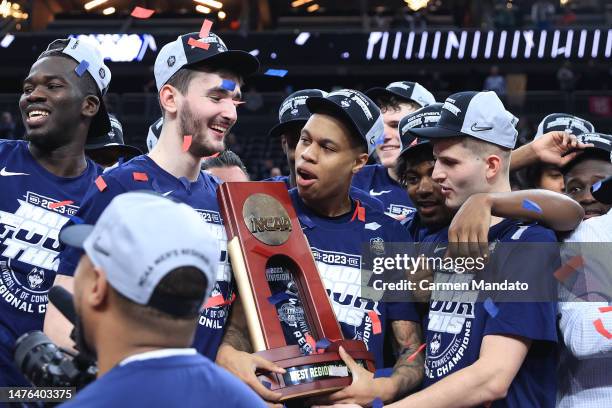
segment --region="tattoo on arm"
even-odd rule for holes
[[[252,347],[248,335],[248,329],[244,309],[239,296],[234,303],[228,320],[228,325],[222,343],[230,345],[237,350],[252,353]]]
[[[423,341],[420,324],[409,321],[392,321],[392,327],[395,341],[400,351],[398,359],[394,367],[392,378],[398,381],[398,388],[396,398],[401,398],[407,395],[410,391],[419,386],[422,380],[424,368],[424,351],[419,353],[408,361],[408,358],[414,354],[419,348]]]

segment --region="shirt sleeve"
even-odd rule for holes
[[[108,205],[114,197],[127,191],[113,176],[103,174],[102,178],[107,185],[101,192],[96,184],[90,186],[83,199],[82,204],[74,217],[67,222],[62,229],[67,227],[76,223],[95,224],[103,211]],[[60,264],[57,273],[61,275],[73,276],[77,265],[82,254],[81,250],[70,247],[64,247],[59,255]]]
[[[562,338],[568,350],[578,359],[597,358],[612,358],[612,311],[607,312],[610,308],[609,303],[603,302],[586,302],[576,301],[574,302],[559,302],[559,310],[561,317],[559,324]]]
[[[388,314],[388,319],[391,321],[399,321],[397,320],[410,321],[420,323],[421,321],[420,317],[417,311],[414,303],[410,302],[388,302],[386,306]]]

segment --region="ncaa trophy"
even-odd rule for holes
[[[272,390],[282,394],[281,401],[330,393],[351,385],[352,379],[338,352],[340,345],[360,365],[373,372],[375,360],[362,341],[344,339],[328,296],[284,183],[280,182],[226,182],[219,187],[218,198],[227,233],[227,245],[233,271],[244,307],[251,343],[255,353],[285,369],[285,374],[257,372],[259,379]],[[318,340],[314,352],[307,354],[296,344],[288,344],[276,306],[269,300],[274,297],[265,271],[272,266],[280,266],[291,274],[310,334],[312,343]]]

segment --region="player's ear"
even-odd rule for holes
[[[490,180],[491,179],[496,176],[502,171],[502,167],[503,163],[502,158],[498,155],[492,154],[487,157],[485,161],[486,169],[486,178]]]
[[[104,307],[107,303],[109,295],[109,290],[110,288],[104,270],[96,266],[94,266],[93,270],[92,285],[88,295],[88,301],[92,307],[97,308]]]
[[[361,170],[366,164],[368,160],[368,156],[369,157],[367,153],[360,153],[355,160],[355,163],[352,169],[352,173],[355,174]]]
[[[81,108],[82,115],[89,118],[93,118],[98,112],[100,105],[100,100],[98,96],[94,95],[87,95],[84,99],[82,105],[82,110]]]
[[[159,98],[161,107],[164,112],[176,113],[178,109],[177,104],[177,98],[180,93],[176,88],[169,84],[165,84],[159,91]]]

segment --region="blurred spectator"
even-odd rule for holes
[[[561,19],[561,24],[567,26],[571,25],[575,23],[577,18],[576,15],[570,7],[565,7],[563,10],[563,15]]]
[[[282,176],[282,172],[281,172],[280,168],[277,167],[273,167],[270,171],[270,177],[277,177]]]
[[[490,70],[489,76],[486,77],[483,90],[488,91],[493,91],[503,100],[506,94],[506,83],[505,79],[499,72],[499,68],[496,66],[492,66]]]
[[[566,61],[562,66],[557,72],[556,76],[559,83],[559,86],[562,91],[570,92],[574,91],[577,78],[576,75],[572,69],[571,61]]]
[[[541,30],[545,30],[551,28],[555,14],[555,6],[553,2],[549,0],[538,0],[532,5],[531,12],[531,17],[534,24],[537,28]]]
[[[393,28],[406,30],[413,31],[422,31],[426,30],[427,26],[426,16],[427,8],[424,8],[416,11],[412,11],[409,7],[403,7],[395,18],[393,22]]]
[[[253,85],[246,93],[244,97],[245,99],[245,108],[250,111],[254,112],[260,109],[264,105],[263,97],[257,90]]]
[[[10,112],[3,112],[0,115],[0,139],[6,139],[11,140],[18,139],[15,130],[15,122],[13,119],[13,114]]]

